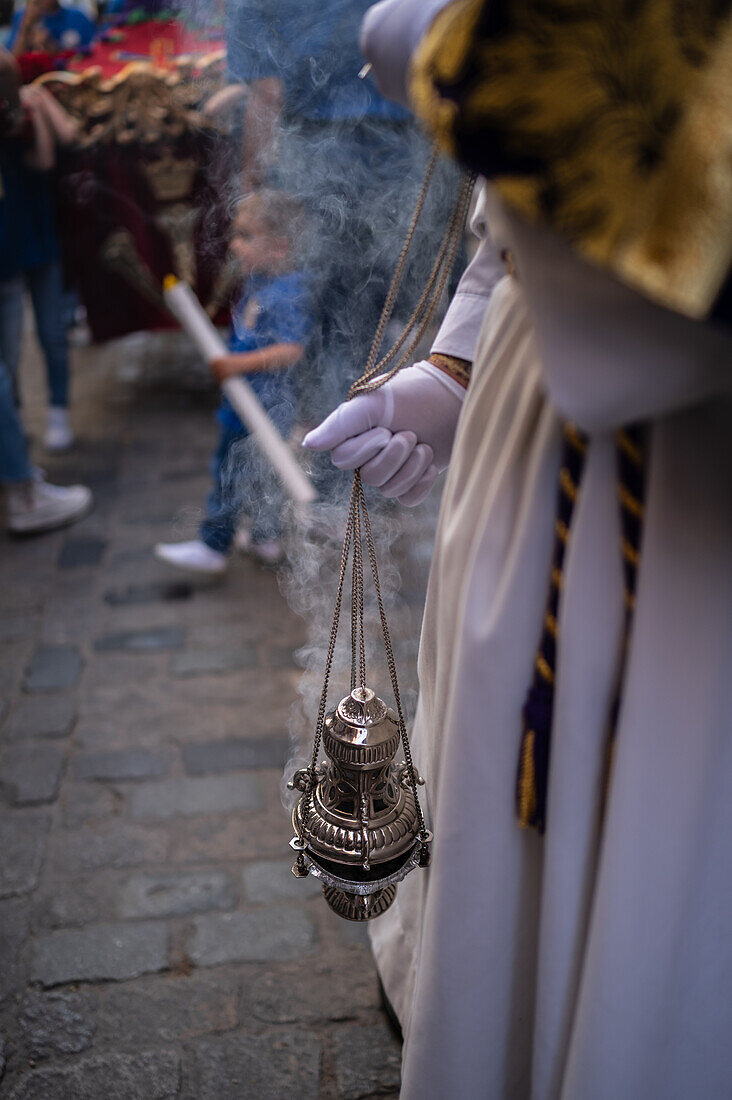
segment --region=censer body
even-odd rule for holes
[[[328,758],[317,770],[317,785],[307,784],[307,772],[298,773],[294,785],[305,787],[292,815],[296,835],[291,846],[299,853],[292,871],[299,877],[310,872],[323,882],[324,895],[331,909],[347,919],[363,921],[384,913],[394,899],[397,884],[408,872],[425,861],[427,849],[406,765],[393,763],[402,738],[397,715],[367,687],[357,687],[326,716],[323,727],[323,747]]]

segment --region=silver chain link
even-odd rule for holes
[[[366,686],[363,542],[365,540],[376,596],[388,670],[396,708],[409,785],[414,798],[420,827],[420,840],[426,841],[428,834],[418,794],[418,779],[415,771],[403,712],[393,649],[382,595],[374,539],[360,469],[354,472],[340,564],[337,592],[327,651],[323,686],[317,718],[312,757],[308,771],[311,790],[317,783],[317,759],[322,739],[330,678],[339,629],[344,587],[349,558],[353,552],[351,604],[351,688]],[[422,294],[398,339],[382,358],[378,356],[403,278],[413,238],[439,158],[436,145],[432,151],[407,233],[387,295],[363,374],[350,387],[348,398],[375,391],[407,364],[433,318],[454,265],[464,228],[475,178],[472,174],[463,177],[445,233]]]

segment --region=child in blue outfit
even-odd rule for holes
[[[228,354],[210,365],[219,382],[237,374],[245,376],[280,433],[286,438],[295,423],[295,393],[294,368],[302,360],[313,324],[304,275],[294,270],[294,241],[302,229],[299,208],[291,197],[281,192],[262,190],[241,201],[232,228],[230,250],[247,278],[241,298],[234,311]],[[167,563],[191,571],[213,575],[225,572],[239,517],[244,513],[251,519],[250,550],[261,560],[274,564],[283,556],[280,542],[282,497],[278,481],[263,457],[256,450],[241,446],[249,434],[225,397],[217,413],[220,426],[219,443],[213,459],[213,485],[196,541],[156,545],[156,556]]]

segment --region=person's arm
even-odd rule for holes
[[[220,382],[234,375],[263,371],[273,371],[292,366],[304,356],[304,345],[297,343],[277,343],[264,348],[245,352],[232,352],[210,363],[212,373]]]
[[[481,192],[470,227],[480,240],[476,254],[464,273],[434,343],[429,360],[403,369],[379,389],[343,403],[303,440],[305,446],[316,451],[330,450],[333,464],[342,469],[360,468],[364,482],[379,487],[384,495],[398,498],[403,504],[415,505],[425,498],[437,476],[447,466],[483,319],[495,286],[506,272],[489,234],[485,216],[485,191]]]
[[[506,273],[505,266],[488,230],[486,207],[487,197],[486,186],[484,182],[479,188],[470,228],[479,242],[475,253],[462,276],[432,345],[428,360],[466,386],[474,356],[479,332],[491,297],[498,282]]]
[[[28,51],[29,44],[29,37],[34,26],[38,19],[38,4],[37,0],[28,0],[27,6],[20,19],[16,33],[11,33],[10,48],[13,54],[18,56]]]
[[[407,86],[409,67],[412,55],[435,16],[451,0],[382,0],[367,10],[362,24],[360,44],[362,52],[373,67],[373,75],[379,89],[384,96],[410,108]]]
[[[24,86],[20,91],[21,102],[29,109],[32,124],[33,142],[29,150],[25,152],[24,160],[26,165],[36,171],[49,171],[54,167],[56,158],[55,151],[56,147],[55,140],[51,127],[48,121],[39,105],[39,89],[32,86]]]
[[[71,145],[79,136],[79,123],[61,106],[55,98],[46,88],[39,86],[37,90],[37,108],[49,127],[56,143],[61,146]]]

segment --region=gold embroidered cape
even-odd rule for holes
[[[449,153],[493,179],[504,200],[528,219],[544,221],[568,237],[584,258],[609,268],[619,277],[658,303],[696,319],[708,316],[723,288],[732,259],[732,4],[727,0],[458,0],[441,10],[412,60],[411,91],[414,107]]]

